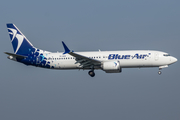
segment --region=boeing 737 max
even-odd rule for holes
[[[176,63],[177,59],[164,52],[148,50],[140,50],[118,51],[108,51],[88,52],[76,52],[72,51],[68,48],[64,42],[62,42],[65,52],[61,53],[60,52],[54,53],[42,50],[37,48],[33,46],[30,42],[14,24],[7,24],[7,26],[11,41],[14,51],[14,53],[4,52],[9,55],[8,58],[15,61],[22,63],[26,65],[30,65],[38,67],[46,68],[51,69],[57,69],[61,70],[68,69],[85,69],[90,70],[89,73],[90,76],[93,77],[95,76],[94,70],[96,69],[100,69],[106,72],[107,73],[120,73],[122,70],[122,68],[132,68],[153,67],[158,67],[159,69],[158,75],[159,74],[161,74],[161,69],[167,67],[171,64]]]

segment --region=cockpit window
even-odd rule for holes
[[[165,54],[162,56],[170,56],[170,54]]]

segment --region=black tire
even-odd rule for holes
[[[95,75],[94,71],[89,71],[88,74],[92,77],[96,76]]]

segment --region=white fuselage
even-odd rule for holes
[[[90,52],[77,52],[75,53],[80,54],[89,58],[95,59],[103,62],[112,61],[119,61],[120,63],[121,68],[126,68],[145,67],[157,67],[169,65],[177,61],[177,59],[173,57],[168,55],[167,53],[158,51],[142,50],[131,50],[127,51],[108,51]],[[50,63],[50,66],[54,66],[54,69],[84,69],[86,68],[82,68],[80,64],[78,63],[76,63],[75,57],[72,56],[68,54],[58,53],[44,53],[43,55],[45,56]],[[100,67],[96,67],[95,69],[101,69]]]

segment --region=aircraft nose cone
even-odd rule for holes
[[[177,58],[173,57],[171,58],[173,59],[171,59],[173,63],[174,63],[178,61]]]

